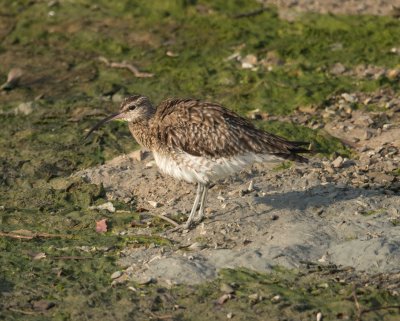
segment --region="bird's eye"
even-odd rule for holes
[[[132,111],[133,110],[136,108],[136,105],[130,105],[128,108],[128,110]]]

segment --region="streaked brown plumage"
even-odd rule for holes
[[[245,166],[257,161],[270,161],[277,158],[282,158],[305,163],[309,160],[298,154],[310,152],[304,146],[305,142],[292,142],[280,137],[256,128],[251,122],[218,104],[192,99],[166,99],[156,109],[146,96],[136,95],[127,98],[122,102],[120,112],[109,117],[102,121],[91,130],[87,136],[105,122],[114,119],[120,119],[128,121],[130,131],[139,144],[153,151],[157,164],[163,172],[192,183],[198,183],[198,189],[195,202],[188,220],[185,226],[190,227],[196,213],[199,201],[200,205],[198,221],[203,218],[208,185],[215,180],[233,174]]]

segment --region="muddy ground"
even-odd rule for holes
[[[325,14],[327,13],[338,14],[346,14],[355,15],[360,14],[383,15],[390,15],[395,14],[400,5],[399,0],[366,0],[362,1],[350,0],[341,0],[337,1],[331,0],[325,0],[321,1],[317,0],[259,0],[258,2],[268,5],[274,5],[278,7],[281,14],[284,14],[290,11],[295,12],[313,12]]]
[[[120,263],[128,267],[125,271],[135,279],[152,279],[171,284],[188,283],[192,284],[215,278],[220,269],[243,267],[262,272],[268,271],[274,266],[297,268],[304,262],[315,262],[353,268],[371,273],[388,272],[399,272],[400,260],[400,232],[398,227],[400,219],[400,182],[398,178],[400,139],[399,114],[391,110],[377,113],[351,111],[340,113],[347,99],[358,100],[358,95],[343,94],[324,110],[332,112],[329,119],[321,120],[327,130],[337,137],[341,137],[354,147],[354,156],[350,159],[339,156],[332,161],[318,157],[311,158],[310,164],[299,166],[292,164],[290,169],[274,169],[274,165],[257,165],[236,177],[217,183],[211,190],[208,206],[208,215],[205,221],[192,230],[181,233],[168,231],[161,234],[176,242],[176,248],[137,248],[124,251]],[[126,200],[134,197],[138,207],[149,212],[169,217],[178,213],[189,214],[194,196],[194,186],[176,181],[159,173],[153,159],[145,154],[136,152],[114,159],[100,166],[77,174],[95,184],[103,184],[109,200]],[[134,228],[125,233],[153,234],[152,229]],[[300,113],[291,117],[298,119],[305,115]],[[398,97],[389,97],[388,92],[384,99],[394,100]],[[190,254],[180,248],[191,248]],[[384,124],[377,123],[383,116]]]
[[[347,320],[397,320],[399,316],[398,298],[400,290],[400,139],[400,27],[397,1],[153,1],[12,1],[0,1],[0,254],[0,320],[266,320]],[[116,110],[124,95],[138,92],[149,96],[156,103],[169,96],[196,97],[219,102],[254,121],[256,126],[294,140],[308,141],[314,151],[309,164],[300,166],[289,162],[256,165],[231,178],[216,183],[210,191],[205,221],[190,231],[170,232],[172,227],[185,221],[193,200],[195,187],[160,174],[150,154],[139,152],[124,123],[110,123],[84,142],[83,136],[96,121]]]

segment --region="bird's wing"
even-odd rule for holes
[[[306,162],[305,158],[295,154],[309,151],[300,146],[304,143],[296,142],[290,142],[283,138],[255,128],[251,122],[218,104],[191,99],[170,99],[165,101],[158,106],[154,121],[156,133],[161,143],[166,147],[171,147],[188,153],[195,156],[203,156],[212,158],[219,157],[231,157],[240,154],[250,153],[275,155],[279,157]]]

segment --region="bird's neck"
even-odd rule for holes
[[[129,122],[129,129],[131,133],[139,144],[147,149],[152,150],[153,145],[153,141],[151,133],[151,128],[150,119],[143,119],[143,120],[135,122]]]

